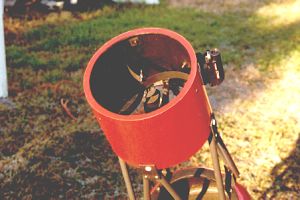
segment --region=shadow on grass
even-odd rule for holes
[[[12,181],[2,186],[0,190],[0,198],[3,199],[67,199],[104,199],[110,196],[118,198],[124,196],[125,190],[123,186],[123,180],[120,171],[117,158],[112,152],[110,147],[103,135],[99,133],[83,132],[70,133],[67,137],[59,137],[53,138],[52,142],[44,147],[43,151],[32,157],[27,166],[16,174]]]
[[[295,149],[294,149],[288,157],[274,167],[271,173],[271,175],[274,180],[272,186],[267,189],[260,198],[263,199],[299,199],[300,197],[300,173],[299,175],[300,169],[300,138],[298,138]]]

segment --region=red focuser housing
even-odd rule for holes
[[[154,165],[160,169],[172,166],[186,160],[202,147],[203,144],[207,139],[210,133],[210,124],[211,108],[200,75],[194,50],[188,41],[180,35],[172,31],[158,28],[143,28],[130,31],[117,36],[110,40],[101,47],[97,51],[88,63],[84,76],[84,91],[88,102],[91,106],[98,121],[115,153],[128,163],[135,166],[146,165]],[[127,66],[133,66],[142,67],[145,72],[149,76],[162,71],[179,71],[184,62],[189,68],[188,80],[186,81],[179,94],[168,103],[154,111],[147,113],[126,115],[118,113],[123,104],[134,95],[141,85],[128,72]],[[138,74],[139,68],[134,68]]]

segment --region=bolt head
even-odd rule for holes
[[[149,172],[152,171],[152,167],[148,166],[146,166],[145,169],[145,171]]]

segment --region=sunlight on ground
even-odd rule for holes
[[[269,18],[274,26],[287,25],[294,23],[300,20],[300,0],[297,0],[288,2],[280,3],[273,3],[260,8],[257,12],[258,16],[260,16]]]
[[[300,51],[294,51],[285,59],[281,63],[276,72],[278,75],[277,79],[266,80],[266,88],[254,94],[249,99],[242,101],[237,100],[231,107],[233,116],[238,123],[232,127],[228,127],[228,131],[234,131],[242,133],[241,135],[233,138],[225,138],[231,142],[242,143],[241,153],[237,153],[237,162],[242,172],[241,181],[245,183],[249,187],[250,191],[264,191],[268,185],[270,186],[274,181],[270,175],[273,168],[287,157],[295,148],[296,142],[299,136],[300,124],[300,105],[298,101],[300,98],[300,64],[299,59],[300,55]],[[227,131],[225,126],[225,133]]]
[[[209,95],[212,101],[216,102],[214,109],[217,113],[217,117],[224,140],[236,163],[241,173],[240,182],[247,187],[254,199],[259,199],[264,193],[269,188],[274,184],[274,178],[271,171],[279,164],[286,164],[285,160],[295,150],[300,128],[300,50],[296,48],[287,55],[270,71],[264,74],[260,74],[255,64],[251,64],[244,68],[239,72],[233,70],[227,69],[226,74],[227,77],[224,82],[220,87],[212,88]],[[210,157],[207,149],[203,149],[192,159],[192,163],[197,163],[199,160],[211,166]],[[298,187],[296,184],[291,187]]]
[[[294,49],[273,67],[274,70],[261,74],[255,64],[250,64],[239,71],[235,71],[230,68],[226,70],[226,78],[223,84],[215,88],[209,88],[209,95],[218,119],[221,132],[223,132],[223,138],[237,165],[241,173],[241,177],[239,181],[246,186],[254,199],[259,199],[274,183],[274,178],[271,173],[278,164],[282,164],[287,168],[285,160],[295,150],[300,128],[300,49]],[[211,166],[210,155],[207,148],[203,148],[197,155],[192,158],[192,163],[196,164],[200,161],[205,163],[206,165]],[[300,187],[294,184],[290,187]],[[283,186],[289,187],[284,182]],[[284,196],[286,191],[282,190]],[[296,173],[291,171],[288,173]]]

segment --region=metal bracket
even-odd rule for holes
[[[162,174],[158,171],[154,165],[147,165],[145,166],[141,166],[143,170],[143,174],[144,178],[151,179],[151,180],[160,179]]]
[[[149,200],[150,198],[149,180],[152,180],[161,184],[170,194],[175,200],[181,200],[181,198],[173,188],[162,172],[161,170],[157,170],[157,168],[153,165],[149,165],[145,166],[141,166],[143,170],[143,175],[144,193],[144,198],[145,200]],[[167,175],[167,171],[166,169],[166,173]]]
[[[225,163],[225,164],[228,168],[232,172],[235,177],[239,177],[239,173],[240,174],[229,152],[226,147],[225,143],[224,143],[218,130],[217,122],[213,113],[212,112],[211,119],[211,129],[212,133],[216,140],[217,145],[217,149],[218,153],[222,159]],[[208,139],[211,140],[211,138]]]

